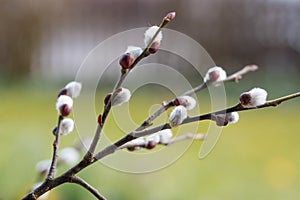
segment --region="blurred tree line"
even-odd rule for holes
[[[150,1],[142,0],[71,0],[1,0],[0,13],[0,72],[2,77],[11,78],[29,77],[38,75],[59,76],[73,75],[89,51],[99,43],[113,34],[133,28],[141,27],[159,22],[162,16],[169,11],[175,10],[178,16],[174,22],[168,27],[186,34],[199,42],[219,65],[239,67],[249,63],[256,63],[268,72],[284,72],[299,73],[300,53],[300,1],[292,0],[199,0],[154,0]]]

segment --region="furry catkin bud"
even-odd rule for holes
[[[174,109],[173,110],[171,113],[169,118],[170,124],[173,127],[175,127],[182,123],[187,117],[187,110],[184,106],[180,105],[178,106]]]
[[[246,106],[250,104],[252,96],[251,98],[251,94],[247,93],[242,93],[239,98],[240,102],[243,106]]]
[[[146,143],[148,143],[150,141],[155,141],[157,143],[161,142],[160,141],[160,136],[158,132],[154,133],[150,135],[149,134],[146,138]]]
[[[254,107],[259,106],[265,104],[267,97],[267,93],[264,89],[258,88],[254,88],[248,92],[245,92],[241,94],[239,100],[240,98],[240,104],[245,107]]]
[[[66,92],[67,90],[66,95],[67,95],[73,98],[75,98],[79,97],[81,91],[82,85],[80,82],[73,81],[69,83],[65,86]]]
[[[224,71],[221,67],[215,66],[217,67],[210,68],[206,74],[204,78],[204,82],[207,83],[213,83],[225,80],[227,77],[226,71]]]
[[[158,132],[158,133],[160,137],[160,143],[163,144],[168,144],[170,141],[173,135],[172,131],[170,130],[172,129],[165,129]]]
[[[56,104],[56,110],[57,110],[59,115],[64,116],[68,116],[70,113],[72,109],[73,103],[73,102],[72,98],[66,95],[62,95],[58,97]]]
[[[60,108],[60,115],[63,116],[68,116],[69,115],[71,111],[71,107],[67,104],[63,104]]]
[[[238,112],[231,112],[233,113],[229,113],[225,114],[227,115],[228,124],[232,124],[237,123],[239,119],[239,115]]]
[[[66,135],[73,131],[74,127],[74,121],[72,119],[68,118],[64,118],[61,122],[60,134],[62,135]]]
[[[148,150],[155,148],[157,144],[157,142],[153,140],[149,141],[146,145],[146,149],[150,149]]]
[[[128,102],[130,100],[131,94],[129,90],[125,88],[120,88],[117,92],[117,93],[113,100],[112,101],[112,106],[118,106],[123,104],[124,103]]]
[[[126,52],[124,53],[129,53],[133,55],[134,59],[134,60],[141,55],[143,51],[140,47],[132,46],[128,46]]]
[[[141,137],[139,138],[137,138],[126,143],[125,145],[128,151],[133,151],[140,150],[142,146],[144,147],[146,143],[146,142],[145,138]]]
[[[145,33],[144,36],[145,36],[144,39],[145,46],[147,46],[150,42],[154,36],[157,31],[158,31],[159,27],[157,26],[153,26],[149,28],[148,28]],[[156,37],[153,41],[152,43],[159,42],[157,43],[161,43],[162,37],[162,33],[160,30],[158,34]]]
[[[136,58],[137,58],[141,55],[143,51],[140,47],[132,46],[128,46],[126,51],[125,52],[121,57],[119,61],[119,63],[121,66],[123,70],[125,70],[130,69]]]
[[[124,69],[125,70],[130,68],[134,61],[134,56],[130,53],[126,53],[122,55],[119,61],[120,66],[121,64],[122,69]]]
[[[193,109],[196,105],[196,100],[193,98],[189,96],[179,96],[181,97],[177,97],[174,102],[175,105],[177,106],[181,105],[183,106],[188,110],[189,110]]]
[[[160,45],[160,42],[156,41],[157,42],[153,42],[150,47],[149,49],[149,53],[152,54],[156,53],[159,49]]]

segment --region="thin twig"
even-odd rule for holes
[[[257,70],[258,68],[258,66],[256,65],[249,65],[245,66],[242,70],[240,70],[237,72],[227,77],[224,81],[236,81],[236,82],[242,79],[242,76],[248,73],[248,72],[252,72]]]
[[[92,161],[93,156],[93,152],[94,153],[98,142],[100,138],[100,135],[102,130],[102,126],[99,124],[98,124],[95,134],[91,143],[89,149],[86,154],[85,153],[84,159],[91,161]]]
[[[58,152],[60,137],[61,122],[63,119],[62,115],[61,117],[60,115],[58,119],[57,128],[55,134],[55,139],[53,143],[53,151],[52,160],[49,171],[47,177],[48,180],[52,180],[54,177],[56,169],[57,162],[58,156]]]
[[[202,133],[195,134],[191,133],[187,133],[183,135],[181,135],[171,139],[166,145],[171,145],[177,142],[185,140],[203,140],[205,139],[207,135]]]
[[[204,140],[206,138],[206,134],[201,133],[195,134],[191,133],[188,133],[172,138],[169,142],[165,143],[158,143],[158,144],[166,146],[169,146],[175,143],[185,140]],[[129,143],[127,143],[119,147],[118,150],[124,149],[127,148],[138,147],[142,147],[142,148],[146,147],[147,143],[147,141],[145,140],[143,141],[138,141],[138,142],[133,144]]]
[[[69,183],[70,181],[70,183],[74,183],[79,185],[83,187],[96,197],[99,200],[105,200],[106,198],[99,193],[98,190],[93,187],[88,183],[79,177],[77,176],[72,176],[71,175]]]
[[[207,84],[204,82],[194,88],[190,90],[187,91],[180,96],[191,96],[191,95],[196,93],[206,88],[207,88],[208,84]]]

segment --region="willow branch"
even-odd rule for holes
[[[69,182],[72,183],[73,183],[77,184],[81,186],[87,190],[92,194],[99,200],[105,200],[105,197],[102,196],[98,191],[98,190],[93,187],[85,181],[79,177],[77,176],[73,176],[71,177]]]
[[[91,144],[88,151],[85,156],[85,158],[92,161],[95,150],[98,142],[100,138],[101,133],[107,117],[111,109],[113,99],[116,97],[118,89],[121,87],[125,80],[127,76],[130,72],[141,60],[149,55],[149,49],[151,46],[153,42],[161,30],[169,21],[164,19],[159,26],[158,30],[156,31],[154,35],[145,48],[141,54],[135,59],[133,63],[130,67],[130,69],[124,70],[122,68],[120,77],[114,87],[114,89],[111,97],[109,101],[105,107],[101,117],[101,123],[99,123],[95,134]]]
[[[236,105],[222,110],[209,113],[202,115],[191,117],[190,117],[185,120],[184,120],[182,124],[185,124],[193,122],[198,121],[209,119],[210,119],[215,115],[227,113],[244,111],[247,110],[251,110],[264,108],[269,107],[275,107],[279,105],[283,102],[293,99],[300,96],[300,92],[296,92],[298,93],[295,93],[288,95],[275,99],[267,101],[263,104],[259,106],[253,107],[244,107],[239,103]]]
[[[226,82],[233,81],[237,81],[241,79],[243,75],[244,75],[250,72],[256,71],[259,68],[255,65],[247,65],[247,66],[231,75],[224,80],[213,83],[205,83],[205,82],[186,92],[179,96],[189,95],[187,96],[189,96],[206,88],[210,85],[215,85]],[[134,130],[136,131],[142,131],[148,127],[151,126],[153,121],[164,112],[170,108],[174,106],[174,102],[176,98],[174,98],[174,99],[166,103],[164,103],[152,114],[146,119],[143,122],[139,127]],[[134,62],[130,70],[121,74],[125,77],[126,77],[129,71],[143,58],[147,55],[147,52],[155,38],[159,32],[161,28],[165,25],[164,20],[161,24],[159,28],[154,36],[142,53]],[[104,152],[108,152],[111,153],[111,151],[115,151],[119,146],[115,147],[109,147],[108,149],[104,149]],[[99,152],[97,157],[95,158],[97,159],[103,155]],[[111,103],[109,101],[108,106],[111,106]],[[129,135],[131,134],[130,132]],[[110,151],[105,151],[108,150]]]
[[[242,69],[234,73],[228,77],[224,80],[219,81],[214,83],[206,83],[204,82],[192,89],[185,92],[181,95],[179,96],[191,96],[191,95],[201,91],[201,90],[205,89],[209,86],[211,85],[215,85],[226,82],[233,81],[237,81],[242,79],[242,76],[250,72],[256,71],[258,68],[258,66],[254,65],[247,65]],[[174,102],[176,98],[175,98],[170,101],[161,105],[156,111],[145,120],[143,122],[135,131],[139,131],[143,130],[151,125],[152,121],[162,114],[165,111],[174,106]]]
[[[58,152],[60,137],[61,122],[63,119],[62,115],[61,117],[60,115],[58,119],[57,128],[55,134],[55,139],[53,143],[53,151],[52,160],[49,171],[47,177],[48,181],[49,180],[53,179],[55,174],[57,163],[58,156]]]
[[[268,107],[273,107],[278,105],[285,101],[295,98],[300,96],[300,92],[292,94],[272,100],[268,101],[264,104],[256,107],[249,107],[251,108],[244,107],[240,104],[221,110],[201,115],[190,117],[189,117],[183,121],[181,125],[187,124],[193,122],[205,120],[211,120],[215,115],[233,112],[237,112],[246,110],[250,110],[263,108]],[[110,154],[115,152],[120,147],[130,141],[134,139],[152,134],[164,129],[168,129],[172,128],[169,123],[164,123],[166,124],[162,124],[150,129],[139,131],[133,131],[128,134],[113,144],[107,147],[106,148],[95,155],[95,159],[98,160]]]
[[[113,144],[107,147],[98,153],[94,156],[94,160],[90,162],[83,160],[75,166],[63,174],[53,180],[50,180],[46,182],[23,198],[24,200],[33,199],[37,199],[37,197],[41,195],[47,191],[67,181],[68,177],[75,175],[83,169],[100,159],[115,152],[120,147],[130,141],[139,137],[146,136],[167,128],[173,128],[167,123],[165,123],[156,127],[142,131],[138,131],[134,132],[134,131],[125,136]],[[246,108],[239,104],[225,109],[209,113],[202,115],[192,117],[188,117],[181,125],[186,124],[197,121],[210,120],[214,115],[249,110],[259,109],[267,107],[274,107],[279,105],[283,102],[293,99],[300,96],[300,92],[295,93],[272,100],[267,101],[265,104],[255,107]],[[179,141],[184,139],[182,138],[177,138]],[[189,135],[184,137],[190,137]]]
[[[216,111],[201,115],[186,118],[182,123],[181,125],[186,124],[193,122],[205,120],[211,120],[215,115],[242,111],[248,110],[259,109],[269,107],[273,107],[277,106],[283,102],[287,101],[300,96],[300,92],[299,92],[292,94],[288,95],[272,100],[267,101],[263,104],[259,106],[253,107],[244,107],[239,103],[236,105],[222,110]],[[161,130],[171,128],[170,124],[169,123],[165,123],[165,124],[160,125],[153,128],[142,131],[137,131],[129,133],[135,138],[136,138],[152,134]]]

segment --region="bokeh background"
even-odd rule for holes
[[[298,91],[300,68],[300,0],[188,0],[184,1],[166,0],[110,0],[71,0],[1,0],[0,13],[0,132],[1,136],[0,145],[0,199],[20,199],[36,181],[35,163],[51,156],[52,140],[51,130],[56,121],[56,113],[54,106],[57,89],[74,78],[79,67],[88,53],[99,43],[114,34],[134,28],[157,24],[166,13],[173,10],[177,12],[176,20],[168,25],[168,28],[184,33],[197,41],[206,49],[217,65],[224,67],[231,73],[248,64],[255,63],[260,67],[259,72],[248,75],[239,85],[230,83],[226,87],[228,105],[235,104],[238,94],[255,86],[261,86],[268,90],[270,98],[276,97]],[[225,128],[216,146],[209,156],[202,160],[197,157],[201,142],[194,142],[184,155],[172,165],[156,172],[145,174],[131,174],[119,172],[99,164],[91,167],[79,174],[98,188],[108,199],[203,199],[207,200],[230,199],[296,199],[300,197],[299,115],[299,100],[295,99],[274,109],[270,108],[253,112],[241,113],[240,122],[234,126]],[[49,199],[94,199],[91,195],[77,186],[67,184],[52,191]],[[161,102],[160,94],[154,97],[145,93],[136,102],[137,108],[150,107],[152,102]],[[65,138],[63,145],[70,145],[78,139],[76,133]],[[145,115],[138,110],[135,114],[137,123],[142,120]],[[111,86],[109,82],[103,90],[109,91]],[[151,97],[152,101],[144,101]],[[93,132],[94,126],[89,131]]]

